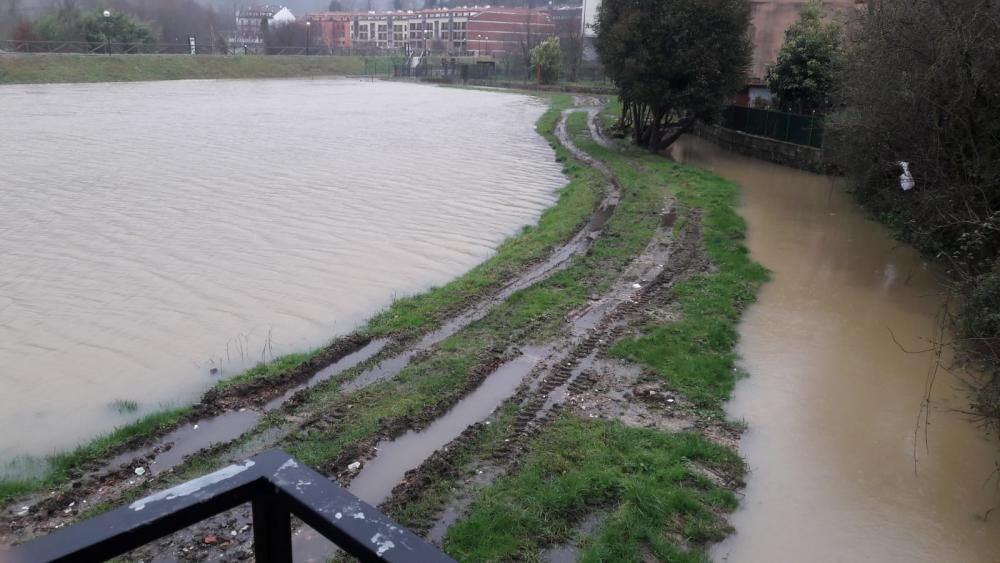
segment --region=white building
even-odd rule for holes
[[[262,30],[265,20],[268,27],[292,23],[296,21],[294,14],[285,6],[266,6],[245,7],[236,11],[236,31],[232,33],[229,39],[231,47],[235,52],[240,52],[244,45],[252,52],[257,52],[263,47],[264,41]]]

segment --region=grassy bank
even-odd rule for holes
[[[669,434],[625,426],[615,421],[582,419],[564,414],[532,442],[523,469],[487,488],[446,536],[445,550],[461,561],[536,560],[544,549],[570,542],[578,544],[580,561],[709,561],[704,548],[729,532],[723,515],[738,505],[734,495],[705,475],[723,476],[722,482],[740,482],[744,467],[735,452],[693,433]],[[657,373],[668,387],[681,392],[708,421],[721,416],[721,403],[729,397],[737,374],[735,367],[736,322],[768,274],[749,259],[744,243],[745,223],[736,213],[737,187],[722,178],[623,145],[610,150],[583,139],[576,143],[611,167],[626,190],[641,186],[668,191],[676,197],[682,213],[678,223],[700,217],[705,251],[714,266],[710,273],[694,276],[675,285],[672,290],[681,314],[679,319],[645,325],[639,336],[618,342],[610,354],[642,364]],[[595,529],[579,539],[583,522],[599,515]]]
[[[34,55],[0,55],[0,84],[69,83],[231,78],[235,79],[300,77],[334,75],[358,75],[365,73],[365,59],[361,57],[303,56],[217,56],[161,55],[121,55],[111,56],[56,54],[38,54]]]
[[[73,478],[78,471],[88,464],[100,462],[115,454],[125,444],[132,442],[140,442],[149,437],[157,434],[162,428],[174,426],[191,413],[191,407],[182,407],[148,415],[134,422],[116,429],[68,452],[53,455],[46,458],[42,463],[49,468],[46,475],[30,479],[0,479],[0,501],[5,502],[18,496],[57,486]]]

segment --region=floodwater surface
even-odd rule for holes
[[[986,511],[1000,504],[994,465],[1000,456],[998,445],[954,409],[967,408],[968,398],[956,375],[939,370],[934,387],[929,427],[917,426],[932,355],[904,352],[892,339],[910,351],[926,349],[935,336],[937,317],[945,297],[942,281],[914,250],[891,239],[883,227],[865,218],[840,181],[734,155],[696,138],[684,138],[674,151],[676,159],[713,171],[739,184],[751,256],[772,271],[772,281],[765,286],[741,323],[739,352],[749,377],[738,382],[728,414],[749,424],[740,448],[750,467],[745,499],[732,520],[737,533],[713,551],[715,560],[733,562],[816,561],[873,562],[993,562],[1000,558],[1000,513],[985,520]]]
[[[219,378],[282,353],[312,348],[352,329],[393,299],[445,283],[488,257],[502,240],[536,219],[565,181],[548,145],[533,129],[545,105],[525,96],[378,82],[327,80],[189,81],[119,84],[11,86],[0,87],[0,429],[0,460],[63,449],[163,405],[190,401]]]

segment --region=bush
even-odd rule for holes
[[[982,274],[971,281],[967,290],[967,297],[961,309],[959,317],[959,329],[963,337],[981,342],[987,346],[1000,341],[1000,260],[998,260],[990,271]],[[995,351],[1000,355],[1000,348]]]
[[[532,69],[537,75],[541,84],[553,84],[557,82],[560,74],[562,54],[558,38],[551,38],[536,46],[531,52],[531,59]]]

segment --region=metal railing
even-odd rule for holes
[[[763,109],[734,106],[730,106],[723,110],[721,125],[726,128],[790,143],[821,148],[823,143],[824,124],[822,116],[787,113]]]
[[[379,561],[406,563],[445,563],[453,560],[336,484],[279,450],[273,450],[137,501],[129,505],[82,522],[13,548],[9,555],[12,563],[35,563],[64,561],[81,562],[102,561],[118,556],[247,502],[252,504],[254,552],[257,563],[282,563],[292,561],[291,518],[293,514],[349,554],[364,562]]]

